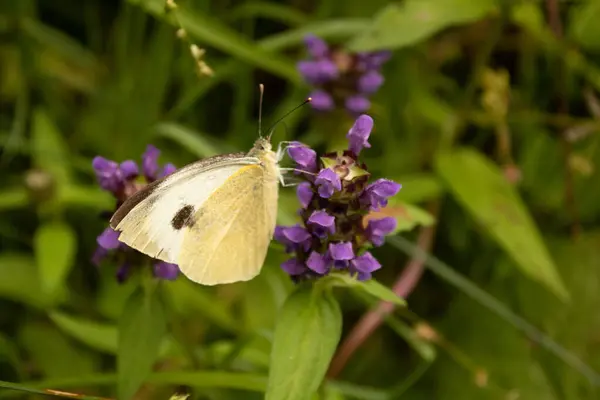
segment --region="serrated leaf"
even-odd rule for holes
[[[460,204],[481,224],[496,241],[515,261],[523,273],[543,284],[560,298],[566,301],[569,297],[568,293],[553,261],[550,257],[537,228],[527,209],[516,191],[508,182],[498,167],[474,150],[464,149],[453,152],[439,155],[436,160],[436,169]]]
[[[573,10],[569,14],[569,22],[567,26],[569,27],[569,36],[582,47],[589,50],[600,50],[600,24],[597,23],[600,18],[600,2],[594,0],[583,2],[576,4]]]
[[[118,331],[116,326],[85,319],[78,317],[72,316],[59,312],[51,312],[49,315],[50,319],[63,331],[75,339],[97,350],[113,354],[117,354],[118,342]]]
[[[312,288],[308,286],[301,286],[288,297],[279,314],[275,331],[266,396],[266,400],[301,400],[310,399],[316,392],[324,377],[341,335],[342,317],[338,303],[327,289]]]
[[[496,0],[408,0],[399,5],[393,4],[386,7],[376,15],[370,27],[361,33],[350,42],[349,47],[355,51],[370,51],[386,49],[395,49],[416,44],[426,39],[445,28],[455,25],[476,21],[497,10]]]
[[[64,282],[69,272],[73,265],[76,248],[76,234],[69,225],[58,221],[45,223],[38,228],[34,237],[34,242],[36,262],[39,270],[42,288],[48,295],[53,296],[59,291],[64,289]]]
[[[117,364],[118,381],[117,385],[118,399],[123,400],[131,399],[152,370],[153,365],[159,353],[159,348],[166,331],[166,318],[163,305],[158,295],[159,291],[155,288],[146,290],[139,290],[132,295],[125,307],[119,326],[119,334]]]

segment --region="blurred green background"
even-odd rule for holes
[[[399,312],[371,334],[319,395],[326,399],[599,399],[600,343],[600,190],[600,1],[402,0],[324,0],[180,0],[176,14],[165,15],[163,0],[2,0],[0,6],[0,380],[111,397],[115,395],[115,355],[117,351],[117,321],[137,282],[115,283],[115,266],[94,267],[89,260],[107,220],[101,214],[114,209],[114,200],[97,186],[90,160],[98,154],[113,160],[138,159],[149,142],[162,150],[161,161],[179,166],[217,153],[248,150],[257,136],[258,83],[266,84],[263,117],[267,126],[304,100],[310,91],[294,65],[306,56],[302,38],[309,32],[354,51],[389,49],[394,53],[383,69],[385,84],[373,97],[370,112],[376,124],[364,159],[374,176],[390,178],[404,185],[389,210],[402,223],[402,234],[374,252],[384,266],[374,278],[391,288],[415,252],[414,242],[444,263],[428,257],[424,272],[407,299],[411,312]],[[168,331],[149,382],[138,394],[139,398],[168,398],[175,390],[191,391],[197,399],[262,399],[276,312],[294,285],[278,267],[285,254],[273,247],[261,275],[250,282],[213,288],[199,287],[182,278],[162,285],[168,300]],[[274,135],[274,141],[298,139],[320,150],[344,148],[344,136],[354,120],[343,112],[317,114],[307,105],[288,117]],[[368,308],[346,291],[337,294],[344,311],[343,341]],[[207,51],[203,58],[214,71],[214,77],[198,75],[188,44],[175,36],[180,23],[191,41]],[[280,205],[281,223],[294,222],[295,190],[284,188]],[[0,398],[37,396],[17,391],[1,391]],[[527,324],[531,323],[555,341],[550,344]],[[205,371],[193,376],[181,371]]]

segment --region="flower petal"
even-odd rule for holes
[[[329,243],[329,253],[332,259],[338,261],[345,261],[354,259],[354,254],[353,247],[351,242],[342,242],[338,243]]]
[[[346,136],[349,141],[349,149],[357,155],[358,155],[363,148],[369,148],[372,146],[368,143],[368,139],[371,133],[374,124],[373,120],[369,115],[363,114],[358,117]]]
[[[98,244],[102,247],[107,250],[117,249],[122,243],[118,240],[120,233],[114,230],[110,227],[108,227],[98,236],[96,240]]]

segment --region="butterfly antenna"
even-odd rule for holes
[[[259,84],[259,93],[260,91],[259,99],[259,108],[258,125],[259,137],[262,137],[262,107],[264,91],[264,86],[261,82],[261,84]]]
[[[289,111],[276,121],[269,130],[269,134],[267,139],[270,141],[274,130],[277,125],[281,122],[288,116],[303,106],[311,102],[313,98],[309,97],[305,100],[299,105],[295,107],[291,110]]]

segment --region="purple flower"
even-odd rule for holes
[[[389,51],[377,51],[379,52],[366,53],[362,53],[358,54],[359,66],[362,69],[367,70],[374,69],[378,69],[382,67],[384,63],[388,61],[391,57],[392,53]]]
[[[92,263],[98,266],[105,259],[110,257],[120,263],[115,276],[119,282],[125,281],[138,266],[145,264],[152,267],[157,278],[171,280],[176,278],[179,270],[176,265],[152,259],[138,252],[134,251],[125,244],[118,240],[120,233],[108,227],[97,237],[97,247],[91,259]],[[99,184],[103,189],[111,192],[115,198],[117,207],[123,204],[127,199],[138,191],[145,183],[137,181],[141,169],[134,160],[127,160],[119,163],[98,156],[93,159],[92,164]],[[175,172],[176,168],[172,163],[159,167],[157,160],[160,152],[156,147],[149,145],[142,157],[141,167],[147,184],[159,178]]]
[[[175,280],[178,276],[179,272],[179,268],[176,264],[168,263],[163,261],[159,261],[154,264],[154,275],[159,278],[167,280]]]
[[[335,191],[340,191],[342,186],[341,185],[341,181],[338,175],[331,169],[327,168],[320,171],[315,180],[315,184],[317,185],[319,195],[323,198],[330,198]]]
[[[93,255],[92,254],[91,262],[96,266],[100,266],[101,262],[108,256],[109,252],[108,250],[103,247],[99,245],[98,245]]]
[[[358,279],[363,281],[371,278],[371,273],[381,268],[381,264],[374,258],[370,252],[365,252],[365,253],[353,259],[350,263],[351,272],[356,273]]]
[[[94,170],[98,181],[102,189],[113,192],[119,191],[123,184],[123,177],[118,165],[116,162],[108,160],[100,156],[98,156],[93,159],[92,164]]]
[[[98,245],[107,250],[111,250],[119,248],[122,243],[118,240],[120,233],[116,231],[109,227],[108,227],[97,237],[97,241]]]
[[[335,106],[333,99],[330,94],[322,90],[315,90],[310,94],[311,100],[310,104],[313,108],[319,111],[328,111],[332,110]]]
[[[142,169],[145,176],[150,182],[156,179],[159,171],[158,160],[160,152],[156,147],[152,145],[148,145],[146,150],[142,157]]]
[[[348,242],[342,242],[338,243],[329,243],[329,254],[334,263],[334,267],[338,269],[348,268],[348,262],[354,258],[354,253],[352,243]]]
[[[300,74],[304,77],[305,81],[314,85],[322,84],[335,79],[338,77],[339,73],[338,69],[335,64],[331,61],[323,59],[325,60],[311,61],[302,61],[298,63],[297,67]]]
[[[305,170],[311,172],[315,172],[317,169],[317,156],[315,151],[307,146],[298,142],[296,142],[287,148],[288,154],[294,161],[300,169]]]
[[[366,233],[368,239],[374,246],[378,247],[383,245],[384,241],[384,237],[392,233],[396,229],[397,223],[396,219],[392,217],[386,217],[381,219],[370,219],[367,224]]]
[[[303,208],[307,208],[309,205],[314,195],[310,182],[303,182],[298,185],[296,190],[297,196]]]
[[[376,70],[370,70],[360,77],[358,81],[358,87],[359,91],[365,94],[371,94],[376,92],[383,83],[384,79],[382,74]]]
[[[168,164],[165,164],[160,174],[159,173],[159,178],[161,178],[169,175],[176,171],[177,169],[175,165],[171,163],[166,163]]]
[[[350,130],[346,136],[349,142],[349,149],[358,155],[363,148],[369,148],[372,146],[367,142],[373,127],[373,119],[369,116],[364,114],[359,116]]]
[[[116,278],[119,283],[124,283],[129,276],[131,271],[131,264],[127,262],[125,262],[118,267],[116,275]]]
[[[275,228],[274,237],[275,240],[283,244],[286,248],[286,252],[291,252],[296,251],[299,249],[307,249],[310,245],[311,236],[307,230],[299,225],[288,227],[284,227],[278,226]]]
[[[304,41],[306,47],[310,55],[315,58],[321,58],[326,57],[329,51],[328,46],[323,40],[318,37],[314,35],[308,34],[310,35],[305,36]]]
[[[291,258],[281,264],[281,268],[287,273],[292,276],[301,275],[306,273],[307,269],[306,265],[301,261],[296,258]]]
[[[122,162],[119,167],[123,178],[127,180],[133,179],[139,175],[139,169],[137,164],[132,160],[127,160],[123,162]]]
[[[331,262],[331,259],[326,255],[321,254],[315,251],[312,251],[309,256],[306,262],[307,267],[311,270],[319,274],[323,275],[328,273]]]
[[[384,179],[380,179],[367,186],[363,194],[362,199],[363,204],[369,205],[372,211],[376,211],[387,205],[387,199],[398,193],[402,186],[390,180]]]
[[[322,239],[326,238],[329,235],[335,233],[335,217],[328,214],[323,210],[318,211],[314,211],[308,219],[307,223],[312,229],[312,233],[316,236]]]
[[[371,103],[367,98],[362,95],[357,95],[346,98],[345,103],[345,107],[353,114],[359,114],[367,111],[370,107]]]

